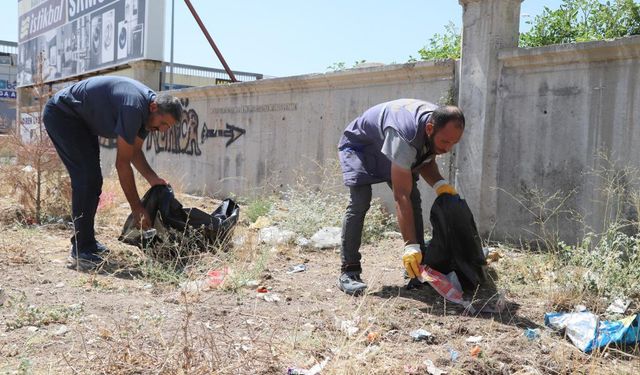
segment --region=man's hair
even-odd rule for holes
[[[447,124],[452,121],[453,121],[458,128],[463,129],[465,128],[465,118],[463,113],[459,107],[450,105],[445,105],[447,106],[442,106],[433,111],[431,115],[430,120],[436,130],[442,129]]]
[[[155,99],[158,109],[159,114],[170,114],[176,121],[178,124],[181,120],[183,111],[181,103],[179,99],[173,96],[165,94],[158,94]]]

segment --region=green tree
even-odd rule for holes
[[[564,0],[558,9],[552,10],[545,6],[543,13],[535,17],[533,21],[526,21],[532,26],[529,31],[520,35],[520,47],[534,47],[554,44],[582,42],[595,40],[610,39],[632,35],[640,34],[640,6],[633,0],[618,0],[602,2],[598,0]]]
[[[581,42],[608,39],[640,34],[640,6],[635,0],[564,0],[559,8],[554,10],[545,7],[543,12],[532,20],[526,21],[531,27],[528,32],[520,34],[519,47],[534,47],[555,44]],[[461,35],[453,23],[449,22],[443,34],[436,34],[430,39],[428,44],[418,51],[421,59],[426,60],[449,58],[461,58]],[[410,56],[409,61],[415,61],[414,57]]]
[[[419,55],[422,60],[445,59],[450,59],[460,58],[461,52],[461,34],[453,22],[450,21],[445,27],[445,32],[442,34],[436,34],[430,39],[428,44],[418,51]],[[410,56],[410,61],[414,61],[414,58]]]

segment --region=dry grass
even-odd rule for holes
[[[284,374],[289,367],[308,369],[326,361],[322,374],[401,374],[413,369],[422,374],[426,373],[424,360],[429,359],[450,374],[539,373],[634,374],[640,369],[640,349],[610,347],[589,355],[580,352],[563,337],[542,328],[542,313],[554,310],[570,310],[579,302],[600,313],[609,302],[590,289],[569,288],[564,282],[572,272],[581,273],[583,266],[570,266],[555,253],[533,253],[501,245],[498,250],[505,256],[491,265],[499,276],[495,283],[511,303],[502,314],[466,316],[460,308],[447,303],[428,287],[415,291],[405,291],[398,255],[388,249],[399,249],[401,241],[385,239],[363,248],[365,277],[370,286],[369,293],[360,298],[346,296],[335,288],[340,256],[333,250],[311,251],[294,246],[268,246],[257,242],[257,233],[246,220],[237,227],[228,252],[216,251],[191,256],[180,268],[155,261],[150,253],[115,241],[129,210],[115,176],[107,176],[103,190],[111,198],[102,200],[97,223],[98,236],[112,249],[106,263],[98,272],[85,274],[63,269],[60,260],[66,256],[69,232],[55,226],[24,226],[1,223],[0,252],[0,272],[5,276],[1,287],[10,302],[0,307],[1,327],[16,326],[0,337],[0,373],[212,374]],[[179,283],[202,280],[208,270],[232,270],[222,287],[208,291],[181,289]],[[211,210],[219,201],[177,193],[178,198],[184,205]],[[408,333],[420,328],[432,332],[433,342],[413,342]],[[467,337],[482,335],[480,357],[472,358]],[[281,296],[279,302],[267,302],[255,291],[258,284]],[[541,338],[531,341],[523,335],[524,328],[541,328]],[[266,215],[277,215],[279,205],[290,204],[275,196]],[[287,274],[289,266],[305,262],[309,270],[296,274]],[[40,327],[34,333],[12,322],[22,322]],[[7,192],[0,200],[0,204],[16,204]],[[61,324],[68,326],[69,334],[55,335]],[[351,334],[345,331],[345,320],[358,330]],[[140,192],[146,189],[145,181],[137,180]],[[637,310],[640,302],[636,296],[631,309]],[[459,357],[453,361],[451,351],[457,352]],[[83,309],[68,310],[79,303]]]

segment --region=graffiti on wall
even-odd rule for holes
[[[201,136],[201,142],[204,143],[206,139],[218,137],[229,138],[227,142],[225,147],[228,147],[234,142],[241,136],[246,133],[246,130],[236,126],[226,123],[226,129],[208,129],[205,122],[203,125]]]
[[[211,128],[205,123],[200,126],[199,116],[197,111],[193,108],[189,108],[189,98],[182,98],[183,113],[181,122],[172,127],[165,132],[151,131],[146,139],[146,151],[154,150],[156,154],[164,152],[199,156],[203,153],[200,148],[200,144],[204,144],[208,139],[215,138],[226,139],[225,147],[230,147],[238,138],[247,133],[245,129],[239,126],[226,122],[221,119],[214,120],[215,125]],[[117,144],[115,139],[99,137],[99,142],[101,147],[109,149],[115,149]]]
[[[198,138],[199,116],[195,109],[189,108],[189,98],[181,99],[183,110],[182,121],[165,132],[160,132],[154,131],[148,135],[146,143],[146,151],[153,149],[157,154],[163,152],[192,155],[200,156],[201,152],[198,142]]]
[[[220,119],[220,128],[209,129],[206,123],[203,123],[200,131],[199,115],[195,109],[189,107],[189,99],[184,97],[181,101],[183,106],[183,117],[181,123],[164,132],[153,132],[147,137],[146,150],[154,150],[157,154],[163,152],[178,153],[198,156],[201,155],[199,144],[204,144],[207,139],[212,138],[227,138],[226,147],[229,147],[233,143],[241,136],[245,134],[246,130],[238,126],[226,123],[224,128],[222,128],[222,122]]]

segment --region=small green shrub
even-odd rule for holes
[[[15,316],[13,319],[7,320],[6,325],[8,330],[12,330],[27,326],[33,326],[40,327],[55,323],[63,324],[76,317],[83,311],[82,305],[58,306],[53,306],[45,309],[35,306],[26,306],[23,304],[18,304]]]
[[[622,232],[616,226],[612,226],[603,234],[598,236],[592,233],[588,234],[583,242],[575,246],[561,244],[558,259],[560,267],[571,266],[576,272],[561,273],[561,283],[579,291],[590,292],[611,298],[622,297],[640,297],[640,235],[628,235]]]
[[[267,198],[261,198],[259,197],[248,202],[246,206],[244,207],[244,211],[249,222],[250,223],[254,223],[259,217],[267,215],[271,211],[273,204],[271,199]]]
[[[298,234],[309,238],[324,226],[341,227],[349,197],[345,194],[326,191],[316,191],[301,189],[291,188],[285,192],[284,199],[280,202],[281,206],[276,218],[283,228],[294,231]],[[363,242],[368,243],[382,238],[382,233],[393,228],[394,221],[382,206],[380,200],[376,198],[372,202],[366,217],[363,232]]]

